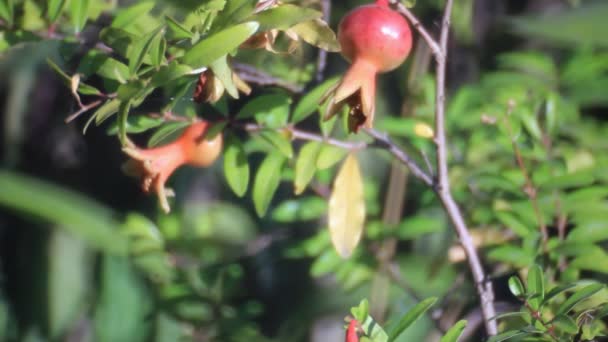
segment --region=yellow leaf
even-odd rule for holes
[[[424,123],[416,123],[415,128],[414,126],[414,131],[417,136],[428,139],[433,137],[434,136],[434,132],[432,128],[428,124]]]
[[[338,173],[334,182],[332,193],[329,200],[328,220],[330,234],[332,242],[338,254],[344,258],[349,258],[354,249],[357,245],[361,237],[365,218],[365,206],[363,188],[363,182],[357,159],[353,154],[349,154]]]

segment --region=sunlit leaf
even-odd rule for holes
[[[446,333],[440,340],[440,342],[457,342],[459,338],[467,324],[467,320],[459,320],[454,326],[449,329]]]
[[[281,153],[271,153],[264,159],[257,172],[253,188],[253,199],[255,208],[257,213],[260,217],[264,216],[277,189],[280,183],[280,173],[286,159]]]
[[[202,40],[186,52],[182,59],[182,62],[196,69],[202,67],[209,66],[212,62],[236,49],[241,44],[257,31],[259,24],[255,22],[247,22],[229,28],[214,34]]]
[[[246,153],[240,141],[235,136],[228,136],[225,142],[224,161],[224,175],[230,187],[238,197],[242,197],[247,190],[250,175],[249,166]]]
[[[301,194],[306,188],[314,176],[317,169],[316,165],[322,144],[314,141],[306,144],[301,148],[296,161],[295,171],[294,192],[297,195]]]
[[[359,242],[363,230],[365,218],[365,205],[363,189],[363,181],[357,159],[352,153],[346,159],[339,171],[334,182],[331,196],[329,200],[328,216],[328,222],[331,239],[334,246],[339,255],[345,258],[349,257]]]

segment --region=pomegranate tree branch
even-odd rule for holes
[[[397,11],[406,17],[424,40],[430,48],[436,60],[439,60],[440,58],[444,58],[444,50],[442,50],[438,42],[431,35],[425,28],[414,14],[403,4],[398,0],[391,0],[390,2],[396,6]]]
[[[445,93],[446,87],[445,83],[449,32],[453,0],[447,0],[444,12],[439,43],[440,54],[435,54],[437,64],[436,69],[436,97],[435,130],[436,160],[438,172],[434,188],[453,225],[466,254],[468,262],[479,297],[486,330],[488,335],[497,335],[497,330],[496,320],[491,319],[495,316],[494,297],[492,285],[486,276],[472,239],[461,212],[452,195],[449,182],[447,146],[445,130]]]
[[[355,151],[367,148],[380,148],[389,152],[398,160],[410,169],[411,173],[418,179],[428,186],[433,186],[433,177],[424,171],[412,157],[406,152],[394,143],[387,135],[371,129],[366,129],[365,132],[374,140],[370,142],[356,141],[345,141],[329,137],[298,129],[292,126],[288,126],[281,129],[290,135],[292,139],[296,140],[311,141],[316,141],[351,151]],[[238,127],[248,132],[253,133],[261,131],[265,129],[263,126],[251,123],[241,124],[236,122],[231,124]]]

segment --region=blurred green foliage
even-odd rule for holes
[[[26,220],[38,237],[26,243],[40,265],[21,265],[24,278],[10,279],[12,267],[4,264],[19,257],[0,251],[0,341],[87,340],[104,341],[305,341],[319,318],[338,314],[337,326],[342,327],[342,317],[349,315],[359,322],[363,341],[457,340],[461,335],[473,340],[485,338],[474,318],[479,303],[459,247],[434,191],[411,179],[400,190],[406,208],[399,208],[397,224],[385,218],[393,203],[387,201],[391,160],[380,148],[358,152],[365,179],[366,222],[364,238],[349,260],[342,259],[333,249],[327,228],[327,196],[336,170],[348,152],[323,141],[300,143],[289,132],[296,125],[321,136],[356,142],[369,140],[363,135],[348,137],[343,120],[322,122],[320,100],[338,78],[313,82],[318,48],[334,51],[338,45],[317,1],[289,1],[260,12],[250,0],[162,1],[0,0],[0,68],[3,100],[3,168],[0,172],[0,205],[12,214],[0,226],[16,217]],[[602,2],[576,3],[559,13],[506,18],[507,30],[523,42],[542,42],[542,48],[503,48],[479,72],[479,77],[450,91],[447,108],[451,184],[503,306],[497,319],[501,332],[489,341],[579,341],[606,337],[608,253],[608,153],[606,111],[608,104],[608,64],[604,16],[608,9]],[[191,186],[188,172],[175,175],[176,197],[173,214],[156,214],[156,206],[139,209],[112,208],[76,190],[27,174],[21,164],[30,160],[23,150],[33,129],[26,116],[35,99],[31,95],[37,80],[52,70],[72,97],[53,109],[56,116],[89,116],[79,128],[114,134],[123,145],[140,132],[151,147],[171,140],[188,124],[173,118],[222,120],[225,139],[223,162],[205,174],[209,186],[202,198],[183,195]],[[425,71],[407,91],[405,70],[397,70],[379,89],[377,126],[422,165],[435,157],[432,142],[417,132],[416,125],[433,123],[435,86],[431,72]],[[459,1],[454,11],[455,37],[460,44],[474,45],[474,1]],[[202,71],[211,71],[221,90],[217,103],[197,104],[191,100]],[[242,62],[263,74],[261,85],[241,77]],[[263,49],[245,49],[242,44],[268,38],[268,32],[279,36]],[[414,12],[431,13],[442,7],[442,0],[415,4]],[[360,1],[333,2],[335,13],[341,14]],[[382,251],[392,243],[396,251],[387,261]],[[250,82],[255,91],[247,95],[240,82]],[[108,144],[107,153],[120,155],[118,146]],[[402,116],[398,109],[403,100],[407,105]],[[115,184],[100,176],[97,183]],[[332,60],[331,73],[341,68]],[[52,228],[43,234],[38,225]],[[260,129],[246,131],[248,123]],[[12,294],[24,292],[27,300]]]

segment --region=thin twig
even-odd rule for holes
[[[410,22],[411,24],[418,32],[430,48],[436,60],[444,58],[444,51],[437,42],[424,27],[420,22],[416,16],[403,4],[398,0],[391,0],[390,2],[396,6],[397,11],[404,15]]]
[[[436,94],[435,135],[437,174],[434,189],[443,205],[452,223],[467,256],[467,260],[480,298],[480,304],[484,318],[485,326],[488,335],[497,335],[496,321],[491,320],[495,315],[493,287],[491,282],[487,280],[481,262],[474,245],[473,240],[467,227],[462,214],[451,193],[449,181],[447,147],[445,129],[445,82],[447,58],[447,47],[450,24],[450,17],[452,12],[453,0],[447,0],[444,12],[439,43],[439,52],[435,51],[436,47],[429,44],[434,52],[437,64],[436,69]],[[423,30],[418,29],[424,39]]]
[[[528,197],[532,205],[542,236],[542,243],[543,251],[547,252],[548,231],[538,202],[538,191],[527,169],[521,152],[517,144],[509,118],[513,111],[516,104],[514,101],[510,101],[508,105],[507,114],[505,118],[505,126],[509,135],[514,153],[516,158],[516,162],[524,178],[525,183],[524,192]]]
[[[78,111],[70,115],[65,119],[65,123],[69,123],[78,117],[82,114],[100,105],[103,101],[104,100],[97,100],[85,105],[81,105]]]
[[[242,80],[262,86],[276,86],[287,90],[292,93],[297,94],[303,92],[303,87],[299,85],[291,83],[279,78],[273,76],[250,65],[239,63],[233,63],[233,68],[234,70]]]
[[[413,176],[414,176],[428,186],[432,187],[434,183],[432,177],[428,174],[403,150],[393,143],[387,134],[383,134],[376,131],[372,129],[365,129],[365,132],[369,135],[374,138],[376,143],[383,147],[387,150],[396,158],[409,168]]]

